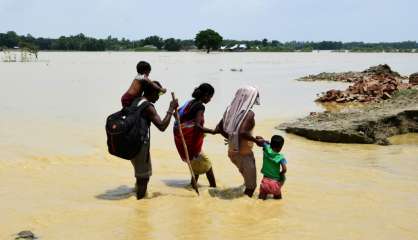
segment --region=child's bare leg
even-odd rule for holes
[[[275,199],[282,199],[281,186],[282,188],[283,184],[282,182],[279,182],[279,190],[278,194],[276,194],[272,197]]]
[[[214,174],[212,168],[210,168],[206,174],[208,181],[210,185],[210,187],[216,187],[216,182]]]

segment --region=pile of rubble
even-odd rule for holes
[[[379,66],[372,67],[360,73],[358,73],[354,81],[352,77],[350,80],[341,80],[345,82],[353,82],[355,83],[343,91],[333,89],[321,94],[322,95],[316,100],[320,102],[334,102],[338,103],[355,102],[369,102],[383,100],[391,98],[393,94],[398,91],[411,88],[412,84],[406,83],[405,80],[406,78],[399,75],[399,73],[392,71],[388,65],[377,65]]]
[[[321,81],[348,82],[356,82],[361,80],[365,77],[369,77],[371,76],[384,74],[400,80],[404,80],[408,77],[402,77],[399,73],[394,71],[386,64],[381,64],[367,69],[361,72],[357,72],[349,71],[351,72],[334,73],[336,72],[330,73],[324,72],[314,75],[310,75],[296,79],[299,81],[306,81],[308,82]]]
[[[374,66],[367,69],[362,72],[363,74],[370,75],[383,75],[381,74],[392,76],[392,77],[405,79],[408,77],[403,77],[397,72],[392,70],[389,65],[385,64],[381,64],[381,65]]]
[[[388,75],[377,75],[369,77],[365,77],[361,80],[359,80],[347,89],[343,91],[339,90],[330,90],[326,92],[316,100],[322,102],[335,102],[339,103],[350,102],[367,102],[383,100],[391,98],[393,93],[399,90],[407,89],[411,87],[411,84],[405,83],[394,78]]]
[[[297,79],[299,81],[329,81],[348,82],[356,82],[359,78],[363,77],[362,76],[361,72],[355,72],[349,71],[351,72],[337,73],[331,73],[323,72],[316,75],[310,75]]]
[[[361,72],[356,72],[352,71],[339,73],[331,73],[323,72],[316,75],[309,75],[296,80],[303,81],[333,81],[353,83],[361,80],[365,77],[384,74],[391,76],[397,79],[403,80],[407,78],[402,76],[398,72],[392,71],[390,67],[386,64],[381,64],[383,65],[374,66],[367,69]]]

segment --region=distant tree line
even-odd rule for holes
[[[164,39],[158,36],[151,36],[138,40],[121,39],[110,36],[104,39],[98,39],[86,36],[82,33],[72,36],[62,36],[56,39],[52,38],[34,37],[30,34],[24,35],[19,35],[12,31],[5,33],[0,33],[0,49],[13,48],[17,47],[31,49],[34,51],[43,50],[93,51],[100,51],[111,50],[115,51],[132,50],[144,51],[161,50],[172,51],[189,50],[195,48],[204,49],[209,52],[209,50],[216,50],[223,46],[231,47],[236,44],[246,44],[247,50],[258,51],[281,51],[285,52],[300,51],[325,50],[347,50],[355,52],[380,51],[403,51],[407,52],[413,49],[418,49],[417,41],[389,42],[374,43],[356,42],[324,41],[318,42],[309,42],[298,41],[282,42],[275,40],[268,41],[268,39],[245,41],[223,39],[218,33],[210,29],[198,32],[195,39],[184,40],[172,38]]]
[[[41,38],[43,37],[35,38],[29,34],[25,36],[21,36],[12,31],[5,33],[0,33],[0,49],[12,48],[19,47],[19,48],[28,47],[40,50],[55,50],[78,51],[100,51],[111,50],[115,51],[126,50],[145,50],[148,45],[150,50],[154,49],[159,50],[176,51],[183,50],[187,50],[194,47],[194,40],[183,40],[171,38],[165,39],[158,36],[150,36],[144,39],[131,41],[131,40],[124,38],[120,39],[109,36],[105,39],[99,39],[88,37],[81,33],[73,36],[62,36],[56,39],[50,38]]]
[[[338,50],[361,51],[389,51],[400,50],[398,51],[407,50],[418,49],[418,43],[415,41],[391,42],[372,43],[358,42],[325,41],[318,42],[302,41],[296,41],[282,42],[275,40],[269,41],[266,39],[261,40],[244,41],[230,40],[223,40],[223,45],[226,45],[227,47],[232,46],[236,44],[246,44],[248,49],[256,49],[262,51],[281,51],[285,52],[290,51],[301,51],[324,50]]]

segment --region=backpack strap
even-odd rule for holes
[[[143,110],[147,107],[149,106],[153,106],[153,104],[144,98],[139,101],[138,102],[135,106],[137,107],[136,113],[138,114],[142,114]],[[149,127],[150,122],[148,122],[148,131],[147,136],[149,142],[150,139],[150,135],[151,137],[150,130],[150,125]]]
[[[139,103],[136,103],[136,107],[139,107],[148,100],[145,99],[143,98],[141,99],[139,99],[141,100],[137,102]]]
[[[153,106],[153,104],[147,100],[146,99],[142,99],[139,101],[134,105],[136,109],[135,111],[139,113],[140,112],[141,112],[146,108],[151,105]]]
[[[143,108],[144,106],[153,105],[153,104],[144,98],[141,98],[139,97],[137,98],[133,101],[129,107],[129,108],[133,109],[131,108],[136,108],[135,112],[136,111],[140,108]]]

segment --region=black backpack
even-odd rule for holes
[[[130,160],[136,156],[142,145],[150,140],[149,132],[150,122],[142,114],[143,110],[152,104],[144,99],[136,98],[130,107],[126,107],[119,111],[108,116],[106,122],[106,129],[108,150],[110,154],[125,159]]]

